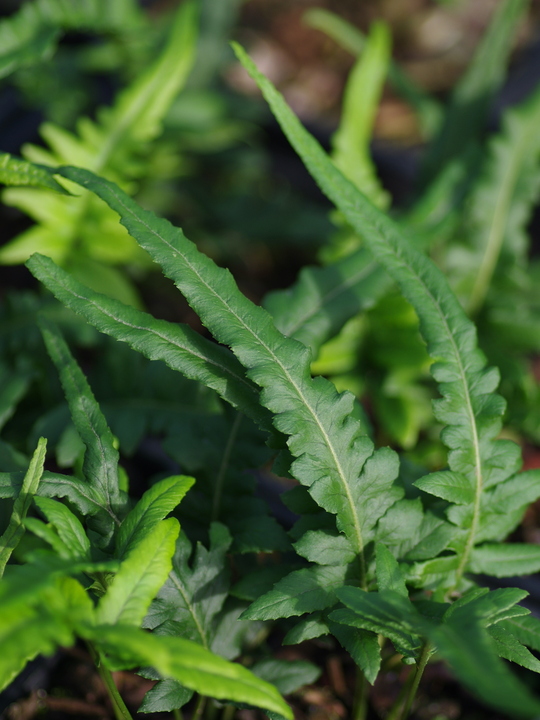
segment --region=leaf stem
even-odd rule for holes
[[[368,685],[365,675],[359,667],[357,667],[356,676],[355,692],[351,720],[365,720],[367,715]]]
[[[205,708],[207,697],[203,695],[199,695],[197,701],[195,708],[192,715],[192,720],[200,720],[203,714]]]
[[[172,712],[174,720],[183,720],[183,715],[181,710],[177,708],[174,708]]]
[[[111,673],[104,663],[98,651],[94,648],[92,644],[88,643],[89,652],[96,665],[99,674],[105,686],[111,700],[116,720],[133,720],[133,719],[117,688]]]
[[[429,643],[426,642],[423,648],[415,670],[412,676],[412,681],[409,687],[405,703],[401,715],[401,720],[406,720],[408,716],[414,700],[424,671],[430,656],[430,648]]]
[[[235,443],[243,416],[242,413],[237,413],[231,428],[224,450],[219,469],[216,481],[212,506],[211,521],[213,522],[219,519],[222,498],[226,472],[229,464],[231,453]]]

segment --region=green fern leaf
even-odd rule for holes
[[[178,505],[186,493],[194,483],[194,479],[186,476],[174,476],[162,480],[156,483],[148,490],[144,494],[127,516],[123,520],[115,539],[115,547],[116,555],[120,558],[127,554],[139,544],[145,540],[149,531]]]
[[[415,308],[420,320],[420,330],[435,361],[431,369],[444,398],[434,402],[434,409],[437,419],[446,425],[441,436],[449,450],[448,462],[452,473],[459,473],[474,492],[474,502],[466,507],[470,513],[470,524],[460,541],[454,540],[459,559],[456,569],[446,580],[450,585],[458,585],[470,561],[482,514],[483,493],[491,486],[509,479],[517,472],[520,451],[503,441],[493,441],[500,429],[504,402],[494,391],[498,383],[498,374],[494,369],[486,370],[484,357],[477,347],[475,326],[467,318],[441,272],[423,255],[411,247],[391,220],[380,213],[335,167],[315,140],[307,133],[271,84],[259,72],[240,47],[234,46],[238,56],[260,87],[287,136],[322,189],[341,211],[349,223],[360,234],[375,257],[398,283],[403,294]],[[455,484],[455,474],[448,477],[451,484]],[[440,475],[436,481],[440,493]]]
[[[7,153],[0,153],[0,183],[12,186],[27,186],[50,189],[62,194],[66,195],[70,194],[58,183],[54,179],[48,171],[32,163],[14,157]]]
[[[37,446],[14,503],[10,519],[7,527],[0,538],[0,579],[4,573],[4,569],[12,553],[18,544],[24,533],[24,520],[39,486],[40,481],[43,474],[43,466],[46,450],[46,442],[45,438],[40,438]]]
[[[41,330],[49,353],[58,370],[75,426],[86,448],[83,466],[83,473],[90,487],[101,497],[110,518],[115,524],[119,524],[117,513],[123,502],[120,494],[118,476],[118,452],[114,445],[114,439],[88,384],[84,375],[71,355],[65,342],[54,325],[42,317],[40,321]]]
[[[143,665],[153,665],[164,677],[171,677],[191,689],[216,698],[243,702],[277,712],[290,720],[293,716],[290,709],[273,686],[258,678],[241,665],[229,662],[211,653],[204,647],[183,638],[158,636],[146,633],[134,627],[123,625],[100,625],[85,630],[85,636],[97,645],[100,650],[108,657],[107,663],[115,669],[130,668]]]
[[[246,377],[242,367],[229,351],[206,340],[186,325],[170,323],[152,318],[146,314],[87,288],[57,266],[47,257],[36,254],[28,262],[28,266],[34,275],[40,279],[62,303],[84,317],[101,331],[129,345],[152,360],[163,360],[168,366],[189,378],[194,379],[215,390],[226,400],[251,417],[266,430],[270,428],[270,419],[267,412],[259,406],[257,388]]]
[[[28,145],[24,151],[27,158],[49,166],[71,161],[115,178],[126,185],[144,171],[145,164],[134,160],[134,153],[147,149],[147,143],[159,134],[163,118],[174,98],[186,81],[194,56],[196,33],[196,5],[191,1],[182,4],[176,13],[166,47],[154,63],[129,87],[120,93],[114,106],[99,110],[97,123],[83,117],[79,122],[77,136],[50,123],[42,125],[42,134],[51,148],[51,152]],[[103,266],[130,263],[144,267],[150,266],[149,258],[116,222],[112,213],[92,197],[77,197],[55,198],[43,190],[37,196],[26,189],[14,188],[4,192],[4,201],[25,211],[39,223],[12,240],[0,250],[0,263],[15,264],[23,262],[35,251],[45,252],[62,264],[68,264],[84,281],[92,283],[94,289],[111,291],[118,298],[137,305],[139,301],[132,285],[114,270]]]
[[[262,387],[261,402],[275,414],[275,427],[289,436],[289,449],[296,458],[291,469],[298,480],[310,488],[311,495],[327,511],[337,516],[338,527],[349,539],[358,557],[360,582],[365,582],[364,546],[376,533],[375,527],[379,518],[403,494],[393,483],[397,473],[397,457],[389,450],[373,451],[373,444],[363,433],[361,425],[351,415],[354,399],[351,394],[338,395],[331,383],[320,378],[311,381],[309,371],[310,351],[295,341],[283,337],[273,326],[270,316],[261,308],[255,307],[238,291],[229,272],[217,267],[168,222],[142,210],[116,186],[81,169],[65,168],[60,171],[62,175],[91,189],[117,211],[130,232],[174,280],[218,341],[231,346],[239,359],[249,370],[248,376]]]
[[[395,62],[390,62],[389,71],[389,79],[397,93],[416,110],[424,133],[428,138],[437,130],[441,123],[442,117],[442,108],[436,100],[428,95],[407,76]],[[339,16],[321,6],[307,10],[303,17],[304,21],[309,25],[325,33],[346,50],[355,56],[361,54],[365,47],[366,39],[362,32]]]
[[[390,196],[383,190],[377,177],[375,167],[369,155],[371,138],[375,117],[388,68],[391,49],[390,33],[387,26],[380,22],[373,25],[363,51],[350,73],[344,93],[341,120],[338,128],[332,138],[332,157],[337,167],[378,207],[386,209],[390,202]]]
[[[276,583],[273,589],[254,602],[241,616],[245,619],[257,619],[264,620],[295,616],[328,608],[336,604],[337,600],[336,592],[344,583],[347,577],[347,568],[344,564],[336,566],[316,566],[295,571]]]

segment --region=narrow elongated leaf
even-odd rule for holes
[[[145,543],[136,545],[126,557],[105,594],[101,599],[97,609],[98,622],[107,623],[119,623],[138,625],[142,622],[152,600],[167,578],[172,567],[172,557],[179,531],[179,523],[175,518],[160,521],[146,536]]]
[[[474,548],[471,554],[470,571],[478,573],[483,573],[497,577],[509,577],[534,573],[540,571],[540,546],[520,543],[518,544],[507,543],[503,544],[487,544]]]
[[[516,663],[534,672],[540,673],[540,661],[516,639],[514,635],[505,627],[499,624],[490,627],[489,634],[494,643],[497,654],[502,658]]]
[[[7,153],[0,153],[0,183],[12,186],[26,186],[46,188],[53,190],[62,194],[70,195],[59,183],[58,184],[47,170],[27,161],[14,157]]]
[[[96,489],[113,515],[120,502],[118,475],[118,452],[114,446],[114,438],[96,401],[85,377],[73,358],[65,342],[56,328],[42,317],[39,324],[49,353],[58,370],[74,424],[86,448],[83,466],[83,473],[91,488]]]
[[[324,609],[335,604],[337,600],[336,590],[344,585],[347,567],[342,565],[334,567],[325,566],[308,568],[295,571],[278,582],[273,589],[255,601],[243,614],[243,619],[258,619],[265,620],[302,615],[304,613]]]
[[[43,472],[43,467],[46,451],[46,442],[45,438],[40,438],[27,472],[24,477],[22,484],[14,503],[8,526],[0,538],[0,579],[4,573],[4,569],[12,553],[18,544],[24,533],[24,527],[23,522],[38,488]]]
[[[270,418],[258,401],[258,391],[252,382],[248,380],[242,367],[229,351],[207,340],[187,326],[154,319],[130,306],[95,292],[76,280],[60,268],[49,258],[35,253],[27,264],[32,273],[42,281],[61,302],[84,317],[101,331],[129,345],[152,360],[162,360],[170,367],[191,379],[197,380],[216,391],[219,395],[251,417],[264,428],[270,427]]]
[[[506,628],[513,634],[520,643],[540,652],[540,619],[531,615],[525,615],[520,617],[511,619],[502,623],[501,627]]]
[[[273,686],[256,677],[245,668],[237,664],[231,663],[213,654],[200,645],[181,638],[152,635],[133,627],[119,624],[115,626],[101,625],[87,629],[86,636],[94,642],[102,652],[109,656],[109,663],[116,668],[129,668],[143,665],[151,665],[165,677],[173,678],[183,685],[200,693],[217,698],[243,702],[277,712],[292,720],[292,712]]]
[[[344,92],[340,124],[332,139],[332,157],[337,167],[378,207],[387,208],[391,198],[383,189],[377,177],[375,167],[370,157],[370,144],[375,117],[387,72],[391,49],[390,33],[387,26],[379,22],[373,24],[364,49],[351,71]]]
[[[35,497],[35,502],[37,506],[56,530],[60,539],[68,551],[68,557],[83,559],[83,558],[89,558],[90,548],[90,542],[79,519],[66,506],[59,502],[48,498]]]
[[[426,136],[430,137],[440,125],[442,118],[442,108],[436,100],[428,95],[405,74],[397,63],[391,61],[389,69],[389,79],[395,89],[417,112],[423,130]],[[322,7],[315,7],[308,10],[304,15],[304,20],[311,26],[325,33],[353,55],[357,55],[363,52],[366,43],[366,39],[362,32],[339,16]]]
[[[350,414],[355,400],[350,393],[338,394],[332,384],[322,378],[310,379],[310,351],[295,341],[283,337],[273,326],[270,316],[262,309],[251,304],[238,290],[229,272],[218,267],[166,221],[142,210],[117,187],[81,169],[63,168],[57,172],[91,189],[121,214],[121,221],[175,282],[217,339],[231,347],[239,359],[249,370],[249,376],[263,388],[260,401],[275,414],[275,427],[290,436],[289,449],[296,459],[291,469],[298,480],[309,487],[312,496],[327,511],[336,515],[339,529],[348,537],[358,556],[360,582],[365,582],[366,565],[364,555],[365,544],[374,535],[377,518],[402,495],[402,491],[392,485],[397,473],[397,456],[387,449],[374,452],[372,443],[364,434],[360,423]]]
[[[186,493],[194,483],[194,478],[180,475],[171,477],[160,481],[147,490],[134,508],[124,519],[116,537],[116,556],[123,557],[148,537],[156,525],[168,515],[179,504]]]
[[[500,417],[504,409],[504,401],[493,393],[498,383],[498,372],[485,369],[485,359],[477,347],[475,327],[465,315],[442,273],[423,255],[410,246],[393,222],[378,211],[335,167],[317,142],[307,133],[276,90],[259,72],[241,48],[235,46],[236,53],[248,71],[259,85],[288,138],[325,194],[336,204],[352,227],[360,234],[375,257],[398,283],[403,294],[411,303],[419,316],[421,332],[428,346],[428,352],[436,361],[432,367],[432,373],[439,385],[443,398],[435,403],[436,418],[447,426],[441,437],[450,450],[448,458],[450,469],[466,476],[474,496],[471,511],[470,529],[461,546],[457,571],[448,581],[459,583],[469,562],[480,520],[482,494],[494,475],[502,482],[514,474],[514,455],[498,451],[495,439],[501,426]]]
[[[55,498],[66,498],[84,515],[91,518],[97,515],[106,523],[105,518],[110,522],[116,517],[99,491],[77,478],[45,471],[37,488],[37,494],[42,497]],[[0,473],[0,498],[15,498],[20,491],[25,473],[19,472]]]

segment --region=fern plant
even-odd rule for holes
[[[1,585],[2,622],[0,631],[5,650],[0,669],[1,684],[4,688],[36,653],[50,653],[59,645],[70,646],[78,636],[86,641],[111,698],[116,717],[126,719],[131,717],[112,680],[110,670],[150,665],[166,682],[180,684],[184,693],[196,691],[213,697],[257,705],[290,717],[290,710],[273,687],[239,665],[227,662],[183,633],[181,637],[170,637],[171,633],[145,633],[140,627],[153,599],[170,575],[180,526],[175,518],[164,519],[180,502],[193,483],[193,477],[171,476],[153,485],[133,507],[129,507],[125,475],[119,473],[118,456],[113,437],[85,379],[55,326],[42,320],[42,333],[49,352],[60,374],[75,426],[86,448],[82,479],[43,472],[46,443],[41,438],[27,473],[3,474],[0,480],[2,497],[16,497],[10,522],[0,541],[0,571],[6,570]],[[23,564],[6,564],[26,529],[41,541],[41,547],[22,553]],[[227,529],[216,523],[212,535],[220,538],[221,553],[227,546]],[[190,583],[189,571],[183,565],[171,576],[177,582]],[[206,576],[191,582],[193,592],[208,580],[209,567]],[[27,515],[33,502],[45,521]],[[186,548],[185,538],[177,547]],[[223,562],[221,554],[215,562]]]
[[[40,130],[50,149],[26,145],[24,155],[35,162],[50,165],[76,160],[77,164],[112,178],[134,193],[137,182],[147,171],[152,141],[161,133],[163,119],[176,96],[185,83],[194,57],[197,32],[197,7],[193,1],[182,5],[175,15],[166,45],[154,62],[128,87],[119,94],[112,108],[100,108],[96,121],[84,117],[78,119],[76,135],[52,123],[44,123]],[[34,219],[36,224],[9,242],[0,252],[0,263],[17,264],[23,262],[36,250],[40,248],[92,287],[104,292],[112,292],[124,301],[140,305],[140,300],[132,282],[116,266],[123,265],[141,271],[151,266],[148,256],[111,219],[111,212],[95,203],[91,196],[84,198],[69,196],[61,197],[42,188],[36,200],[35,192],[28,195],[24,188],[13,188],[5,192],[4,202],[17,207]],[[78,18],[83,26],[85,18]],[[72,23],[79,17],[76,13]]]
[[[505,378],[500,390],[509,404],[507,422],[513,430],[534,440],[538,434],[537,391],[527,354],[535,351],[537,304],[529,289],[537,272],[536,263],[527,260],[528,242],[525,229],[537,196],[536,181],[539,157],[532,133],[536,121],[537,93],[518,109],[506,111],[501,132],[489,136],[486,127],[488,107],[502,83],[515,29],[527,9],[527,2],[508,0],[499,6],[467,72],[456,86],[447,108],[416,90],[395,64],[389,63],[388,80],[415,111],[427,140],[421,184],[411,190],[408,208],[393,208],[393,215],[413,244],[426,249],[445,273],[461,302],[478,323],[480,345],[492,362],[502,367]],[[360,396],[367,396],[383,441],[386,437],[409,452],[410,456],[436,467],[441,461],[441,449],[432,428],[429,406],[433,391],[428,372],[429,360],[423,349],[411,305],[380,281],[372,286],[380,291],[372,296],[373,309],[346,325],[332,342],[315,349],[318,355],[314,370],[332,378],[339,389],[350,389]],[[359,67],[370,64],[370,40],[332,13],[318,9],[307,12],[306,22],[330,35],[346,49],[360,56],[350,77],[342,111],[341,126],[363,127],[363,115],[373,113],[370,100],[356,84]],[[365,251],[362,237],[341,220],[337,246],[354,264]],[[350,138],[346,155],[357,158],[369,152],[369,134]],[[381,187],[372,171],[369,184],[348,175],[373,202]],[[336,256],[335,240],[323,249],[323,258]],[[364,300],[367,307],[369,270],[366,266]],[[363,100],[354,107],[346,99],[349,93]],[[294,291],[285,291],[289,302]],[[363,378],[372,378],[367,389]],[[340,292],[337,276],[334,292]]]
[[[512,676],[498,657],[508,658],[537,671],[537,662],[525,646],[536,646],[536,620],[522,617],[528,612],[518,604],[525,592],[517,590],[487,592],[475,585],[470,573],[488,573],[506,576],[540,569],[538,547],[499,543],[518,523],[528,503],[540,496],[539,472],[519,473],[520,449],[510,441],[496,440],[505,403],[495,392],[499,373],[485,367],[485,358],[477,348],[475,326],[468,320],[442,274],[423,254],[413,248],[392,221],[375,208],[337,169],[239,47],[238,54],[261,87],[284,130],[322,188],[351,225],[362,234],[372,253],[391,275],[417,311],[442,397],[434,406],[448,449],[448,470],[429,474],[416,482],[423,499],[409,499],[399,475],[399,457],[388,448],[375,449],[352,395],[338,392],[325,378],[310,378],[311,351],[303,344],[278,332],[269,315],[242,296],[227,270],[218,268],[169,223],[138,207],[120,188],[86,170],[65,167],[47,171],[92,190],[120,215],[122,223],[178,286],[214,337],[233,352],[199,337],[195,343],[188,329],[158,321],[83,287],[49,259],[35,254],[28,265],[59,299],[108,334],[212,387],[219,395],[254,419],[278,450],[279,471],[289,471],[300,483],[289,495],[288,504],[301,516],[292,533],[295,549],[308,564],[280,580],[244,613],[244,619],[301,618],[288,634],[288,643],[331,632],[348,649],[368,683],[375,681],[381,662],[379,635],[385,636],[415,669],[406,692],[403,715],[408,712],[425,665],[434,650],[448,661],[459,678],[485,701],[511,713],[532,717],[539,712],[539,702]],[[313,318],[325,318],[324,302],[305,314],[305,328]]]

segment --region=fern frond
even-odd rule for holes
[[[502,133],[494,137],[489,146],[489,156],[483,173],[469,201],[469,210],[466,222],[472,235],[470,252],[459,263],[474,270],[474,279],[469,274],[461,282],[466,282],[465,292],[471,287],[467,305],[470,313],[477,313],[489,292],[491,282],[504,259],[504,276],[508,275],[515,266],[521,267],[526,260],[528,245],[525,229],[540,189],[540,140],[538,136],[538,128],[540,124],[540,91],[537,90],[528,100],[517,108],[509,110],[504,117]]]
[[[207,340],[187,326],[154,319],[147,314],[123,303],[90,290],[56,265],[50,258],[36,254],[27,263],[32,273],[41,280],[62,303],[84,317],[101,331],[128,345],[152,360],[162,360],[170,367],[191,379],[197,380],[216,391],[225,400],[252,418],[262,427],[269,430],[271,426],[269,415],[260,406],[258,399],[258,388],[246,378],[244,369],[228,350]]]
[[[251,304],[238,290],[229,272],[218,267],[169,223],[141,209],[124,193],[110,182],[97,178],[86,170],[63,167],[62,175],[91,189],[117,211],[128,230],[163,268],[165,273],[173,279],[217,340],[230,346],[241,362],[249,369],[248,376],[263,388],[260,402],[275,414],[274,425],[289,437],[288,446],[295,459],[292,468],[293,475],[306,486],[319,505],[337,517],[338,528],[346,535],[358,559],[358,574],[362,585],[366,582],[365,545],[373,539],[378,519],[403,493],[392,483],[397,473],[397,458],[389,451],[373,452],[373,444],[365,435],[359,422],[351,416],[354,399],[351,394],[338,394],[329,382],[321,378],[310,379],[311,352],[304,346],[279,334],[266,311]]]
[[[182,5],[176,13],[166,47],[150,67],[126,89],[121,92],[112,108],[100,108],[96,121],[81,117],[77,125],[77,135],[46,122],[40,130],[51,150],[29,145],[23,150],[27,159],[50,166],[74,161],[78,164],[104,174],[126,185],[144,173],[145,165],[137,156],[146,151],[148,143],[161,132],[161,123],[171,103],[186,81],[193,61],[195,49],[197,11],[195,3],[191,0]],[[126,301],[138,305],[136,293],[123,276],[111,267],[101,283],[102,266],[129,262],[148,268],[150,260],[117,223],[112,212],[97,202],[92,196],[58,198],[43,190],[37,195],[22,188],[5,190],[4,201],[23,210],[39,223],[7,243],[0,251],[0,263],[13,264],[23,262],[35,251],[45,252],[80,276],[98,290],[107,288]]]
[[[448,463],[451,471],[460,475],[470,488],[473,500],[466,505],[469,523],[457,522],[458,527],[465,528],[460,539],[453,540],[457,552],[455,570],[447,580],[451,587],[458,584],[469,565],[471,554],[479,534],[482,515],[489,500],[484,491],[516,475],[520,463],[519,448],[508,441],[494,440],[501,427],[501,418],[505,405],[501,397],[495,394],[499,378],[497,370],[486,368],[485,358],[477,347],[475,327],[465,314],[443,275],[429,259],[410,246],[394,223],[375,208],[336,168],[316,141],[308,134],[269,81],[261,75],[242,49],[235,45],[236,53],[248,71],[257,82],[288,138],[325,194],[332,200],[353,228],[362,235],[368,248],[394,279],[419,316],[421,332],[427,344],[429,353],[435,361],[431,369],[444,397],[434,403],[435,416],[446,426],[441,437],[449,449]],[[423,488],[428,489],[429,481],[424,481]]]
[[[351,71],[345,88],[340,123],[332,138],[332,157],[337,167],[378,207],[385,209],[390,205],[390,197],[380,184],[373,161],[370,156],[370,145],[376,113],[387,73],[391,49],[390,29],[382,23],[376,23],[372,26],[363,51]]]
[[[389,67],[389,80],[396,91],[417,112],[424,134],[429,138],[440,126],[442,119],[442,108],[438,102],[427,94],[408,77],[395,62],[391,61]],[[365,48],[366,38],[362,32],[345,20],[334,13],[324,8],[317,7],[309,9],[302,18],[308,25],[325,33],[343,48],[355,56],[361,54]]]

